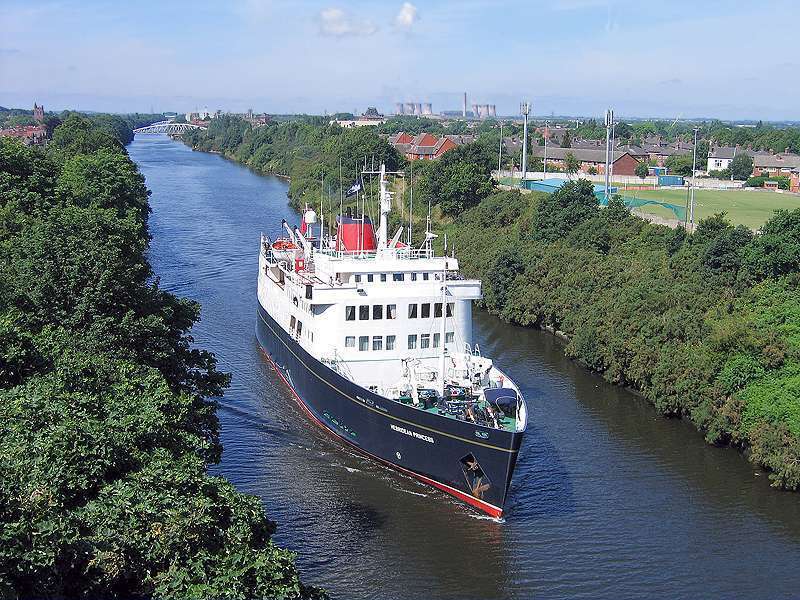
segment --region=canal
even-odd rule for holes
[[[296,219],[288,204],[285,182],[256,174],[217,155],[198,153],[165,137],[138,137],[128,148],[151,188],[151,262],[164,288],[202,303],[202,316],[193,333],[198,344],[216,353],[220,369],[232,373],[232,385],[219,404],[224,459],[213,471],[230,479],[240,490],[261,497],[269,516],[278,523],[276,542],[295,551],[306,582],[326,587],[334,598],[429,599],[504,598],[787,598],[800,596],[800,495],[778,492],[736,451],[711,447],[686,423],[661,418],[631,393],[609,385],[563,357],[557,342],[548,334],[505,324],[478,310],[475,314],[475,340],[518,382],[531,408],[531,419],[502,523],[483,517],[445,495],[350,452],[309,422],[263,357],[255,340],[257,256],[260,232],[279,234],[282,218]]]

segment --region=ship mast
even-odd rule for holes
[[[441,308],[442,312],[441,316],[440,339],[439,373],[440,385],[440,394],[444,399],[445,389],[445,344],[446,328],[447,306],[447,300],[446,296],[447,292],[446,278],[447,274],[447,260],[445,256],[444,263],[444,267],[442,273],[442,293]]]
[[[380,168],[380,219],[378,233],[378,247],[380,251],[386,248],[388,237],[387,228],[388,230],[388,222],[387,217],[391,209],[391,193],[387,190],[386,173],[385,163],[382,162]]]

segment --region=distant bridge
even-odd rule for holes
[[[168,120],[155,123],[148,126],[138,128],[133,130],[134,134],[162,134],[175,135],[182,134],[194,129],[207,129],[207,127],[196,125],[189,123],[178,123]]]

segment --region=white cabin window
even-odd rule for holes
[[[359,320],[369,320],[369,315],[370,309],[369,305],[360,305],[359,308]]]
[[[361,275],[359,274],[355,274],[354,279],[356,283],[360,283],[361,281]]]
[[[382,282],[386,282],[387,280],[387,274],[385,273],[381,273],[380,276],[380,281]]]
[[[372,339],[372,350],[375,351],[379,351],[383,349],[383,337],[381,336],[374,336]]]
[[[421,305],[421,318],[430,318],[430,303],[424,303],[422,304]]]
[[[409,319],[413,319],[417,318],[417,304],[409,304],[408,309],[408,317]]]
[[[373,320],[379,320],[383,318],[383,305],[373,305],[372,309],[372,316]]]
[[[290,329],[293,331],[295,329],[296,325],[296,320],[295,316],[291,316],[290,321]]]
[[[449,319],[449,317],[453,317],[454,311],[454,303],[450,302],[448,303],[447,304],[447,308],[446,315]]]
[[[369,336],[360,336],[359,339],[359,351],[368,351],[369,347]]]
[[[441,338],[441,334],[439,333],[434,333],[433,336],[433,348],[438,348],[440,345]]]
[[[420,337],[420,347],[421,349],[425,349],[430,348],[430,334],[421,334]]]
[[[397,317],[397,308],[395,304],[390,304],[385,308],[387,308],[386,313],[386,318],[391,320],[395,320]]]
[[[393,281],[397,282],[402,281],[404,281],[404,274],[402,273],[394,273],[393,276]]]
[[[355,348],[356,343],[355,345],[356,340],[355,336],[346,336],[345,341],[345,347],[348,348]]]
[[[428,274],[427,272],[422,274],[423,276],[423,280],[425,281],[429,280],[429,272]]]
[[[394,350],[395,348],[396,336],[394,335],[389,335],[387,336],[386,337],[386,350]]]
[[[411,273],[411,281],[417,281],[417,273]]]
[[[368,274],[367,277],[367,281],[371,283],[372,282],[374,281],[374,274]]]
[[[298,319],[297,324],[297,334],[298,338],[300,335],[301,337],[303,324]]]
[[[434,304],[434,317],[437,318],[441,318],[442,316],[442,302],[438,302]]]
[[[445,337],[445,343],[448,344],[454,343],[454,332],[446,332]]]
[[[346,321],[354,321],[356,318],[356,310],[355,306],[346,306],[346,311],[345,309],[346,315]]]
[[[408,335],[408,349],[416,349],[417,345],[417,335],[415,334],[411,334],[413,335]]]

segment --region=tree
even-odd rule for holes
[[[635,174],[642,179],[646,178],[649,172],[649,168],[646,162],[643,161],[638,163],[635,169]]]
[[[568,152],[565,154],[564,161],[565,171],[568,175],[569,179],[570,178],[575,175],[578,171],[580,167],[580,163],[572,152]]]
[[[556,241],[565,237],[578,225],[596,215],[599,209],[598,201],[594,194],[592,182],[582,179],[581,180],[568,182],[555,192],[542,199],[531,225],[531,235],[535,240]]]
[[[564,132],[561,143],[561,147],[566,148],[570,148],[571,146],[571,138],[570,133],[568,130]]]
[[[754,162],[753,157],[746,153],[742,152],[736,155],[731,162],[729,167],[733,178],[737,180],[746,180],[752,175]]]

